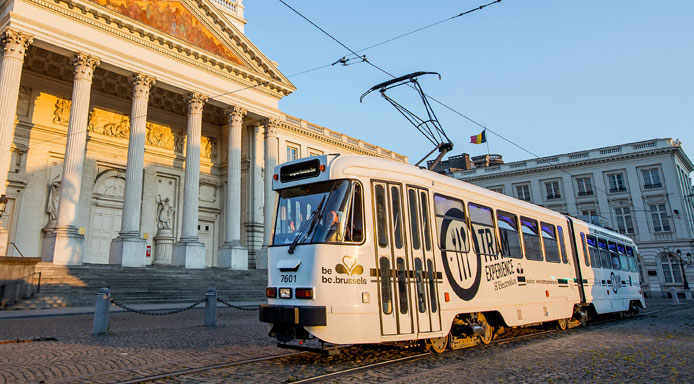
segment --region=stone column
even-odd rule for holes
[[[142,238],[140,231],[140,221],[142,197],[146,127],[149,92],[155,81],[153,77],[142,74],[135,74],[131,80],[132,92],[132,102],[130,122],[130,128],[125,186],[121,230],[118,237],[112,240],[110,248],[109,259],[109,264],[121,264],[126,267],[144,267],[146,263],[146,247],[147,241]]]
[[[203,105],[207,101],[207,97],[197,92],[193,92],[187,97],[188,107],[188,123],[187,132],[183,211],[182,224],[182,230],[180,240],[173,246],[172,265],[201,269],[205,267],[205,246],[199,241],[197,228],[198,222],[199,184],[201,134]]]
[[[241,244],[241,141],[243,117],[247,114],[246,108],[232,107],[228,112],[229,121],[228,138],[228,145],[227,178],[225,206],[225,226],[224,243],[218,253],[218,266],[244,270],[248,269],[248,249]]]
[[[262,245],[263,235],[263,207],[264,185],[263,181],[264,151],[264,138],[263,129],[260,124],[255,124],[251,127],[250,138],[250,160],[251,164],[249,169],[250,181],[248,184],[247,193],[248,214],[246,226],[247,242],[249,249],[249,254],[256,258]]]
[[[6,194],[6,187],[11,158],[11,145],[14,137],[15,117],[17,106],[23,62],[26,50],[33,40],[30,36],[9,28],[3,31],[0,40],[3,52],[0,74],[0,195]]]
[[[74,79],[66,148],[64,159],[63,170],[55,232],[52,236],[56,237],[48,251],[53,254],[52,260],[54,264],[66,265],[81,264],[83,256],[84,242],[84,234],[77,226],[77,221],[81,190],[82,174],[86,149],[87,129],[91,87],[93,74],[96,67],[100,62],[98,58],[79,52],[72,60],[74,67]]]
[[[15,119],[23,61],[27,47],[32,43],[32,38],[26,34],[7,28],[2,33],[0,37],[0,44],[3,49],[3,53],[0,76],[0,195],[5,195],[7,182],[11,159],[11,147],[14,136]],[[8,221],[4,226],[0,225],[0,255],[7,254],[8,230],[10,225]]]
[[[264,198],[264,228],[263,245],[256,259],[256,269],[268,269],[268,246],[271,241],[273,217],[275,206],[275,193],[272,189],[272,181],[274,169],[278,162],[278,140],[277,133],[278,121],[275,119],[268,119],[264,121],[264,132],[265,140],[264,147],[265,151]]]

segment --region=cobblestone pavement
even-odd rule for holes
[[[267,325],[258,322],[257,313],[219,308],[217,328],[203,328],[204,310],[197,309],[171,316],[146,316],[128,313],[111,314],[111,334],[99,337],[91,335],[93,317],[89,315],[4,319],[0,320],[0,382],[117,382],[179,370],[285,354],[290,351],[277,348],[267,334]],[[643,317],[599,324],[507,343],[448,352],[441,355],[428,355],[419,359],[331,378],[328,382],[420,382],[429,383],[473,381],[486,382],[694,382],[694,304],[675,306],[666,301],[650,300],[648,311],[663,308],[668,311]],[[326,357],[309,353],[298,354],[268,361],[210,370],[164,380],[170,382],[288,382],[384,360],[416,354],[414,350],[350,347],[337,356]],[[1,341],[26,340],[51,337],[57,340],[14,343]]]

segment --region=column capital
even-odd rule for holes
[[[279,120],[275,118],[269,118],[264,120],[262,124],[264,127],[264,132],[265,138],[276,137],[277,135],[277,130],[279,126]]]
[[[188,104],[188,114],[202,114],[204,104],[208,101],[208,97],[199,92],[191,92],[186,96],[186,101]]]
[[[94,56],[89,55],[85,53],[78,53],[72,58],[72,63],[75,67],[74,72],[74,80],[85,80],[92,81],[93,76],[95,68],[100,64],[100,59]]]
[[[5,57],[11,57],[23,60],[28,46],[33,42],[33,38],[25,33],[7,27],[2,33],[0,40],[0,44],[3,48]]]
[[[232,106],[226,110],[227,116],[228,114],[230,125],[241,125],[243,119],[247,114],[247,109],[242,107],[236,106]]]
[[[151,87],[156,83],[156,79],[154,77],[144,74],[139,73],[132,76],[130,83],[132,87],[132,98],[148,98]]]

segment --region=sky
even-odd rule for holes
[[[419,81],[425,92],[454,110],[488,128],[489,152],[499,154],[508,162],[656,138],[680,139],[686,154],[694,160],[694,1],[583,0],[579,1],[507,0],[363,52],[371,63],[396,76],[418,71],[439,72],[442,78],[423,76]],[[354,59],[348,66],[330,64],[351,53],[277,0],[245,0],[246,35],[270,59],[278,63],[280,70],[298,89],[280,101],[281,111],[408,156],[413,164],[434,147],[375,91],[359,102],[360,96],[372,86],[392,78],[368,64]],[[354,51],[456,15],[492,0],[443,1],[375,0],[365,1],[283,0]],[[487,146],[470,144],[470,137],[483,129],[439,104],[431,104],[454,147],[452,154],[469,153],[473,156],[487,153]],[[413,90],[402,86],[387,93],[420,116],[424,109]],[[328,67],[300,75],[292,75],[324,65]]]

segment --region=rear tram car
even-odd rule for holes
[[[285,163],[275,168],[272,188],[278,192],[272,241],[268,254],[268,304],[261,306],[260,320],[271,324],[270,334],[282,343],[314,337],[332,344],[350,344],[423,341],[436,351],[489,342],[506,328],[549,322],[566,329],[571,319],[584,322],[589,314],[623,313],[645,307],[636,264],[637,248],[628,237],[556,212],[429,171],[383,159],[349,155],[324,155]]]

